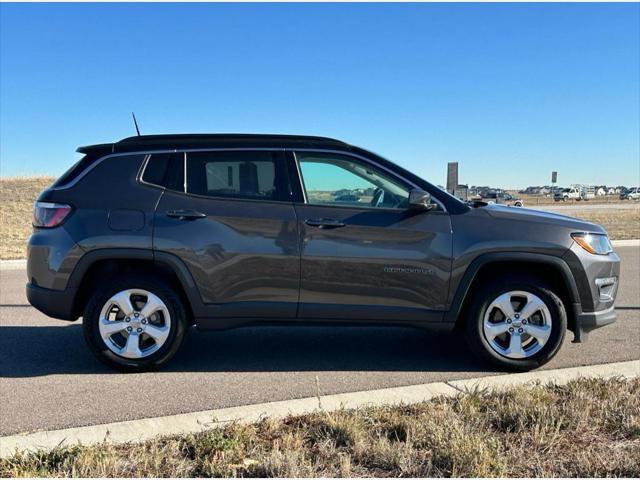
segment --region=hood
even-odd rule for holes
[[[519,207],[512,207],[501,205],[490,204],[485,207],[480,208],[487,212],[489,216],[506,220],[527,221],[559,226],[579,231],[595,233],[607,233],[602,226],[572,217],[549,212]]]

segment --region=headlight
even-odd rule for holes
[[[574,241],[583,248],[583,249],[592,254],[605,255],[613,251],[612,246],[606,234],[580,233],[573,233],[571,235]]]

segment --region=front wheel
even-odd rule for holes
[[[124,371],[137,372],[155,369],[166,363],[177,351],[183,342],[188,324],[186,311],[180,297],[166,284],[152,277],[144,275],[121,276],[95,292],[84,313],[83,328],[85,339],[92,353],[102,362],[113,368]]]
[[[559,350],[563,342],[567,326],[567,318],[564,306],[560,298],[537,279],[515,279],[486,287],[478,293],[472,301],[465,323],[465,334],[468,342],[473,351],[482,358],[503,368],[518,371],[527,371],[541,366],[551,360]]]

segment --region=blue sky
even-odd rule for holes
[[[460,161],[460,182],[514,187],[550,183],[550,171],[558,169],[560,183],[640,184],[640,4],[430,4],[237,4],[1,4],[0,15],[0,175],[62,173],[78,156],[74,149],[79,145],[112,141],[133,134],[130,112],[135,110],[143,133],[208,132],[262,132],[328,135],[373,150],[436,183],[444,184],[447,161]]]

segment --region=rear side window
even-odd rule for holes
[[[155,185],[163,185],[164,179],[171,154],[156,154],[150,156],[143,171],[142,180],[147,183]]]
[[[184,153],[168,153],[164,154],[151,154],[147,162],[142,175],[142,182],[164,187],[168,189],[184,192]]]
[[[216,151],[188,153],[186,167],[186,193],[214,197],[265,200],[281,200],[286,198],[287,183],[283,179],[283,169],[278,154],[274,152],[246,151]]]

